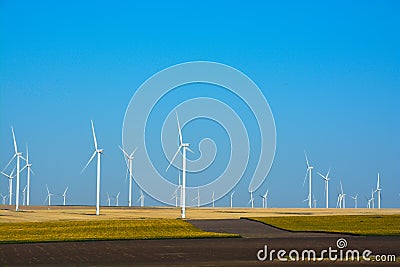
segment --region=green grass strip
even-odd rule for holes
[[[119,220],[75,221],[45,222],[0,223],[0,243],[22,243],[43,242],[66,241],[112,240],[139,239],[159,239],[182,238],[205,238],[228,237],[238,237],[238,235],[219,233],[205,232],[182,220],[164,219],[158,220]]]
[[[293,231],[312,231],[325,232],[344,233],[360,235],[400,235],[400,215],[336,215],[332,216],[301,216],[263,217],[249,218],[258,221],[283,229]]]

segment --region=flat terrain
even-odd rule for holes
[[[76,220],[105,220],[124,219],[128,220],[133,219],[173,219],[180,218],[180,209],[167,207],[101,207],[99,216],[95,216],[95,208],[86,206],[38,206],[20,207],[20,212],[15,212],[13,206],[4,206],[3,204],[0,208],[0,222],[30,222]],[[391,215],[396,214],[400,215],[400,209],[337,209],[333,208],[329,209],[314,209],[274,208],[270,209],[256,208],[225,208],[218,207],[214,208],[187,208],[187,219],[238,219],[242,217],[268,217],[291,216],[320,216],[343,215]]]
[[[350,236],[343,234],[313,233],[307,232],[288,232],[262,223],[238,218],[243,217],[292,218],[300,215],[299,220],[312,216],[323,216],[328,222],[329,216],[338,215],[368,215],[372,216],[393,215],[400,215],[400,209],[294,209],[204,208],[188,208],[187,213],[187,222],[204,231],[239,234],[243,238],[180,239],[146,240],[95,241],[79,242],[61,242],[18,244],[0,244],[0,265],[24,266],[28,265],[45,266],[94,266],[250,266],[280,266],[288,263],[276,261],[268,262],[261,262],[257,260],[256,253],[266,245],[271,249],[299,250],[312,249],[318,252],[329,247],[336,248],[336,242],[339,237],[346,238],[349,249],[357,249],[361,251],[368,249],[372,251],[374,255],[393,255],[397,256],[397,262],[378,263],[374,262],[333,262],[325,260],[317,263],[303,262],[290,263],[295,266],[398,266],[400,259],[400,236]],[[12,211],[12,207],[4,206],[0,211],[0,225],[11,225],[20,222],[37,222],[50,223],[68,221],[86,223],[96,221],[119,220],[127,220],[146,221],[150,219],[175,219],[180,217],[180,209],[174,208],[102,207],[100,216],[94,216],[95,209],[91,207],[60,207],[56,206],[48,207],[23,207],[21,212]]]

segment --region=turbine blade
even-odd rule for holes
[[[29,164],[29,153],[28,146],[26,143],[26,152],[27,150],[26,155],[26,163]]]
[[[308,168],[303,182],[303,187],[304,187],[306,179],[307,179],[307,175],[308,175],[309,170]]]
[[[125,150],[120,146],[118,146],[119,148],[128,159],[129,157],[129,156]]]
[[[13,139],[15,154],[19,153],[17,151],[17,145],[15,136],[13,127],[11,127],[12,131]]]
[[[176,116],[178,127],[179,134],[180,146],[183,144],[182,137],[181,129],[180,125],[177,110],[176,112]]]
[[[326,178],[328,178],[331,170],[330,167],[326,176]]]
[[[93,136],[95,147],[95,149],[98,150],[97,139],[96,138],[94,126],[93,122],[91,119],[92,131]]]
[[[194,152],[188,147],[186,147],[187,150],[194,154]]]
[[[310,167],[308,159],[306,152],[305,150],[304,152],[306,161],[307,167]]]
[[[7,164],[3,170],[3,172],[4,172],[14,159],[16,156],[16,154],[14,154],[14,155],[11,159]]]
[[[50,192],[46,183],[46,188],[49,196]]]
[[[63,196],[65,196],[68,189],[68,185],[63,194]]]
[[[94,152],[89,160],[83,169],[82,168],[81,174],[82,174],[93,159],[95,157],[96,153],[96,151],[94,151]]]
[[[137,150],[137,149],[136,147],[130,155],[130,158],[132,158]]]
[[[180,146],[176,152],[174,156],[170,162],[167,168],[166,169],[166,173],[174,161],[179,152],[180,152],[181,146]]]
[[[326,179],[326,177],[319,172],[316,173],[319,175],[324,179]]]

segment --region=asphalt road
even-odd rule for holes
[[[367,249],[372,250],[373,254],[392,255],[400,256],[400,237],[385,237],[377,236],[371,237],[349,236],[333,234],[313,233],[293,233],[281,230],[256,222],[245,220],[201,220],[197,221],[191,221],[195,226],[208,231],[224,232],[241,234],[243,238],[189,239],[161,240],[104,241],[82,242],[65,242],[25,244],[0,244],[0,265],[5,266],[25,266],[29,265],[44,266],[275,266],[288,265],[287,262],[257,260],[257,252],[267,244],[269,250],[274,249],[299,250],[312,249],[318,252],[330,247],[337,249],[336,242],[338,238],[345,238],[348,246],[344,249],[356,249],[360,251]],[[400,262],[394,263],[362,262],[332,262],[326,260],[322,262],[291,262],[290,266],[399,266]]]

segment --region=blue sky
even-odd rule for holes
[[[121,191],[120,203],[127,203],[127,188],[123,158],[117,146],[121,143],[122,125],[126,108],[138,87],[153,74],[171,65],[196,60],[214,61],[229,65],[248,75],[260,88],[271,106],[277,128],[277,148],[274,164],[265,182],[257,192],[257,196],[270,188],[270,205],[277,207],[306,207],[307,187],[302,187],[306,169],[303,151],[307,150],[310,160],[317,171],[326,172],[331,166],[330,203],[336,203],[336,190],[341,179],[346,193],[359,195],[359,206],[366,206],[365,198],[376,184],[376,175],[380,172],[384,207],[400,207],[400,166],[398,162],[400,147],[400,108],[398,104],[400,95],[400,4],[396,1],[264,1],[254,4],[207,1],[196,3],[176,2],[170,3],[146,1],[129,4],[123,1],[29,1],[0,1],[0,167],[5,166],[13,152],[10,125],[14,126],[20,148],[29,143],[30,156],[36,176],[32,177],[32,204],[42,204],[46,196],[45,183],[55,193],[62,193],[66,186],[70,186],[69,203],[74,204],[95,204],[95,170],[93,165],[81,176],[80,171],[90,156],[93,148],[89,119],[94,120],[100,145],[106,151],[102,167],[102,203],[105,204],[107,190],[111,195]],[[249,198],[247,188],[250,177],[244,177],[237,187],[237,205],[246,206]],[[316,174],[313,182],[318,206],[323,204],[323,182]],[[0,192],[7,192],[7,179],[0,178]],[[222,198],[215,205],[228,205],[230,199]],[[157,205],[155,201],[147,197],[146,204]],[[192,142],[196,143],[196,129],[192,131]],[[139,190],[134,187],[134,199],[139,198]],[[256,197],[256,205],[261,206],[261,197]],[[54,203],[61,203],[61,198],[56,198]],[[346,205],[353,205],[349,198]],[[191,131],[186,129],[189,139]]]

